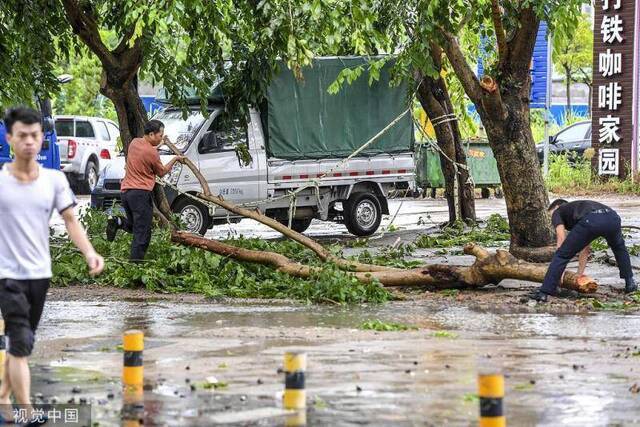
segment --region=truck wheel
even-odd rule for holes
[[[504,196],[503,190],[502,187],[496,187],[494,191],[496,199],[497,198],[503,198]]]
[[[173,212],[179,215],[184,230],[191,233],[204,235],[208,229],[211,221],[207,208],[200,203],[190,198],[186,197],[177,201],[173,209]]]
[[[345,224],[349,232],[357,236],[370,236],[377,230],[381,222],[382,212],[380,202],[374,194],[368,193],[358,192],[351,195],[348,200],[344,203],[344,216]]]
[[[79,191],[82,194],[90,194],[96,186],[98,181],[98,167],[93,161],[89,160],[87,163],[85,171],[85,178],[78,183]]]
[[[292,219],[292,222],[291,229],[299,233],[302,233],[307,230],[311,223],[312,222],[312,218],[307,218],[303,219]],[[283,219],[285,220],[278,220],[280,223],[288,227],[288,223],[289,223],[288,219]]]
[[[481,189],[481,195],[483,199],[487,199],[490,197],[491,193],[489,188],[484,187],[482,188]]]

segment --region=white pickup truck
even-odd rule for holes
[[[371,111],[359,111],[360,120],[343,111],[329,111],[326,120],[336,122],[352,119],[344,128],[318,129],[328,135],[338,136],[341,140],[321,141],[313,134],[314,118],[303,128],[304,117],[292,117],[286,110],[290,105],[279,111],[277,104],[269,104],[268,123],[256,108],[250,108],[248,116],[242,120],[231,118],[221,103],[211,103],[208,118],[195,105],[184,119],[182,110],[170,107],[153,116],[165,124],[165,134],[199,169],[206,179],[212,192],[235,204],[258,208],[267,215],[288,224],[290,207],[294,207],[292,214],[292,228],[301,232],[307,229],[314,218],[325,221],[343,222],[353,235],[368,236],[376,231],[384,214],[389,214],[387,199],[395,190],[414,190],[413,129],[410,114],[404,115],[395,133],[385,134],[386,143],[375,143],[360,155],[348,158],[353,151],[368,140],[356,138],[342,150],[345,134],[373,136],[391,122],[406,105],[397,98],[394,108],[392,96],[378,102],[385,104],[384,114],[376,112],[378,121],[363,122]],[[188,167],[176,164],[166,180],[178,189],[165,188],[172,210],[180,215],[188,231],[204,234],[212,225],[241,220],[220,207],[207,206],[188,196],[202,191],[199,182]],[[92,196],[92,207],[107,208],[119,199],[120,180],[124,177],[124,157],[118,157],[105,169]],[[166,149],[160,148],[163,162],[168,162],[171,156]],[[386,92],[404,90],[387,86],[377,89]],[[292,135],[289,126],[298,127]],[[373,104],[369,98],[368,109]]]
[[[415,188],[414,162],[412,153],[384,154],[368,157],[356,157],[347,161],[324,178],[316,178],[333,169],[342,159],[302,160],[291,161],[267,157],[259,113],[252,109],[250,123],[246,128],[234,126],[230,129],[221,129],[216,125],[223,121],[224,109],[218,108],[206,120],[199,110],[193,110],[184,122],[181,110],[167,109],[153,117],[165,123],[165,132],[198,167],[207,180],[212,194],[221,195],[230,202],[258,207],[268,215],[288,224],[290,198],[285,196],[303,186],[311,186],[296,195],[292,227],[301,233],[309,226],[313,218],[328,221],[344,222],[351,233],[360,236],[370,235],[377,230],[383,214],[389,214],[387,196],[395,190]],[[221,208],[210,208],[168,187],[166,191],[173,210],[181,216],[187,230],[202,234],[213,225],[241,220]],[[108,208],[120,199],[120,184],[125,172],[125,159],[120,155],[110,163],[100,177],[97,187],[92,194],[92,207]],[[202,191],[199,182],[188,167],[177,163],[166,179],[183,193],[196,194]],[[246,143],[252,161],[246,166],[240,159],[234,147]],[[169,152],[161,148],[162,160],[166,164],[172,157]]]
[[[100,172],[112,157],[116,156],[116,142],[119,135],[119,128],[113,121],[97,117],[75,116],[55,116],[54,118],[61,163],[60,168],[66,175],[75,191],[88,194],[95,188]]]

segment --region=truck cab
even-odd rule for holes
[[[41,110],[43,117],[43,122],[44,140],[41,151],[37,157],[38,162],[46,168],[60,170],[60,157],[50,104],[48,100],[40,102]],[[6,138],[6,130],[4,121],[0,120],[0,164],[4,163],[8,163],[12,161],[13,157],[9,144]]]

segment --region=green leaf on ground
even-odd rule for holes
[[[417,330],[418,328],[414,326],[400,323],[386,322],[376,319],[363,322],[360,326],[360,329],[366,330],[385,331],[398,331]]]

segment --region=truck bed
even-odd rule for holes
[[[387,182],[415,181],[415,167],[412,153],[407,152],[400,154],[383,154],[370,157],[356,157],[346,162],[336,169],[336,165],[344,159],[296,160],[268,159],[267,164],[267,173],[269,186],[280,188],[298,187],[303,183],[309,182],[318,179],[323,185],[338,185],[364,181]],[[324,173],[328,173],[326,177],[320,178]]]

